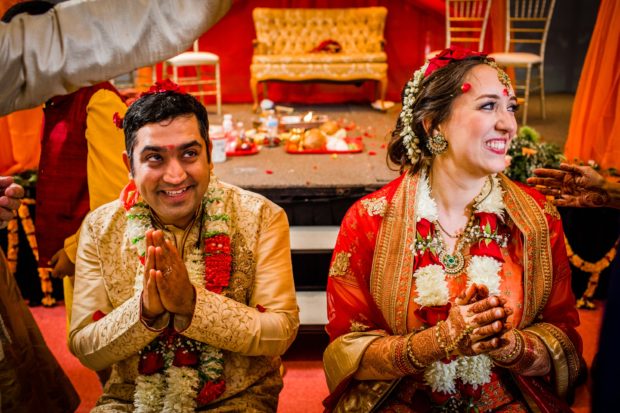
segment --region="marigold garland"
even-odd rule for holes
[[[22,199],[16,215],[13,219],[9,221],[7,229],[8,233],[7,259],[11,273],[15,276],[17,269],[17,264],[19,249],[18,218],[20,219],[30,247],[37,264],[39,259],[38,246],[35,233],[35,226],[32,220],[29,210],[28,205],[35,205],[35,199],[25,198]],[[53,289],[50,277],[51,268],[47,267],[38,267],[38,274],[41,284],[41,288],[43,295],[41,302],[44,306],[52,307],[57,301],[52,297]]]
[[[576,304],[577,308],[594,309],[597,307],[592,300],[596,290],[601,273],[606,269],[607,269],[616,256],[618,246],[620,245],[620,236],[616,241],[609,251],[600,259],[594,263],[588,262],[575,253],[569,243],[568,239],[565,236],[565,243],[568,257],[571,264],[580,270],[591,274],[588,280],[588,285],[581,298],[577,300]]]

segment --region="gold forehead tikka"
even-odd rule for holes
[[[508,89],[512,89],[511,79],[508,75],[503,69],[499,67],[495,61],[488,61],[487,59],[486,64],[487,64],[492,67],[497,71],[498,80]]]

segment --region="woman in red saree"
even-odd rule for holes
[[[436,412],[494,411],[499,412],[570,412],[567,401],[581,368],[581,340],[575,329],[579,322],[573,295],[561,221],[556,208],[535,190],[512,182],[503,175],[507,147],[516,133],[516,98],[508,77],[492,60],[479,53],[449,48],[415,72],[403,91],[403,108],[387,152],[391,161],[400,166],[402,177],[357,202],[344,218],[332,260],[327,289],[330,344],[323,355],[330,395],[324,402],[327,411]]]

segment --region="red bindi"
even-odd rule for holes
[[[466,82],[461,86],[461,89],[463,93],[464,93],[468,92],[471,88],[471,84]]]
[[[503,91],[503,95],[505,96],[509,96],[509,93],[506,87],[505,89],[504,87]]]
[[[175,149],[175,145],[168,144],[170,145],[163,145],[163,147],[170,151]]]

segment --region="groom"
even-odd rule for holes
[[[94,412],[134,407],[152,411],[193,411],[204,406],[234,410],[275,411],[282,382],[279,371],[281,355],[295,338],[299,322],[291,268],[288,223],[284,211],[263,197],[221,182],[212,173],[206,109],[194,98],[179,91],[175,84],[165,83],[156,85],[129,108],[122,124],[125,135],[126,151],[124,159],[132,178],[119,200],[102,206],[87,217],[82,227],[77,259],[74,299],[69,346],[83,364],[96,371],[112,366],[112,374]]]

